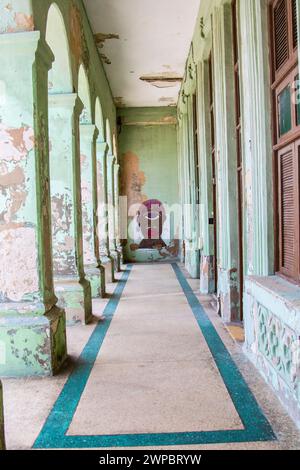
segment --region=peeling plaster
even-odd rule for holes
[[[28,11],[15,11],[13,7],[13,2],[8,2],[5,7],[1,9],[0,30],[0,34],[7,33],[13,33],[29,31],[34,31],[34,23],[32,14]],[[26,7],[24,4],[24,10]],[[26,10],[29,10],[28,6]]]
[[[139,157],[131,151],[129,151],[122,156],[121,189],[121,194],[128,197],[128,208],[135,204],[140,204],[147,200],[147,196],[143,194],[142,189],[146,182],[146,177],[143,171],[141,171],[140,166]]]
[[[7,230],[0,232],[0,284],[1,288],[0,293],[0,301],[12,301],[17,302],[22,300],[25,295],[37,293],[39,289],[39,283],[37,269],[37,254],[35,229],[30,227],[19,227],[21,228]]]
[[[103,48],[106,40],[115,39],[120,39],[119,35],[117,34],[111,33],[105,34],[107,33],[95,33],[94,36],[97,47],[98,47],[101,49]]]
[[[88,70],[90,61],[89,52],[86,42],[82,23],[82,19],[81,14],[77,6],[72,2],[70,8],[70,32],[71,36],[70,45],[71,51],[78,65],[82,61],[87,71]]]
[[[172,72],[164,72],[160,74],[154,74],[141,76],[139,80],[144,81],[157,88],[169,88],[177,86],[177,84],[182,82],[183,78],[179,76],[176,73]]]

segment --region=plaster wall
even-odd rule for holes
[[[176,116],[176,108],[131,108],[118,110],[118,114],[122,121],[122,127],[119,136],[119,147],[121,171],[121,189],[120,196],[127,196],[128,216],[128,237],[125,247],[125,258],[129,261],[143,262],[148,261],[159,261],[177,259],[179,255],[180,224],[177,216],[174,217],[172,206],[179,204],[178,166],[177,153]],[[165,213],[161,241],[154,244],[152,248],[142,248],[143,234],[140,229],[137,218],[137,214],[142,204],[150,200],[161,201]]]

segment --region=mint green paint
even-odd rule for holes
[[[41,34],[37,31],[14,34],[0,34],[0,48],[3,59],[3,67],[0,72],[0,78],[4,91],[0,109],[2,131],[0,144],[1,150],[2,176],[7,175],[12,181],[2,193],[1,207],[3,212],[1,226],[1,258],[2,262],[0,315],[1,319],[0,340],[6,358],[0,366],[0,375],[48,375],[54,373],[64,360],[66,355],[65,326],[64,312],[56,308],[52,274],[52,264],[49,175],[48,122],[48,97],[47,74],[53,60],[51,51],[41,38]],[[14,343],[11,342],[10,331],[14,332]],[[7,312],[13,313],[13,317],[6,316]],[[16,195],[21,199],[15,200]]]
[[[81,171],[81,189],[82,207],[83,229],[83,240],[84,262],[84,267],[87,278],[91,285],[92,297],[95,298],[100,296],[104,296],[105,288],[102,270],[99,266],[99,253],[97,253],[98,245],[95,223],[95,198],[96,189],[95,185],[96,169],[96,164],[95,160],[96,156],[95,150],[96,142],[99,133],[95,125],[89,124],[80,124],[80,149]]]
[[[101,265],[104,267],[106,273],[105,276],[106,282],[114,282],[115,279],[114,274],[114,260],[110,253],[109,238],[109,223],[107,206],[108,202],[108,190],[107,167],[107,154],[109,150],[108,144],[105,142],[100,142],[96,141],[97,175],[98,205],[98,215],[97,220],[98,226],[99,253]]]
[[[138,205],[150,199],[158,199],[167,207],[179,203],[178,165],[176,123],[176,108],[133,108],[129,109],[119,109],[118,113],[122,120],[122,130],[119,136],[119,145],[121,172],[121,196],[128,196],[128,205],[137,204],[136,208],[128,219],[129,234],[125,250],[125,259],[138,262],[149,261],[158,261],[173,258],[167,250],[163,253],[156,249],[146,250],[142,249],[132,250],[131,245],[136,244],[140,241],[133,237],[132,228],[136,227],[135,215],[138,209]],[[178,243],[180,224],[171,225],[171,230],[166,222],[165,227],[166,244],[174,247],[174,243]],[[138,168],[130,170],[130,162],[134,158]],[[136,181],[135,171],[140,173],[141,182]],[[175,257],[179,256],[178,252]]]
[[[115,109],[110,89],[98,53],[90,26],[81,0],[58,0],[55,4],[50,0],[17,0],[12,3],[12,9],[6,8],[7,3],[1,0],[0,37],[0,48],[3,66],[0,72],[1,89],[0,112],[1,122],[0,137],[2,177],[8,175],[9,185],[2,179],[0,183],[5,188],[0,197],[1,228],[0,305],[0,341],[7,359],[0,369],[0,375],[48,375],[56,372],[66,356],[65,325],[65,312],[56,306],[57,299],[54,293],[52,262],[51,213],[50,194],[64,197],[62,203],[66,211],[61,218],[63,225],[68,225],[67,230],[57,230],[54,251],[68,240],[69,248],[62,252],[62,259],[55,258],[55,266],[61,274],[65,267],[68,279],[64,278],[61,284],[55,278],[55,290],[66,289],[60,300],[62,304],[70,305],[76,320],[79,314],[76,307],[80,302],[85,322],[91,314],[90,287],[85,278],[83,260],[79,149],[79,102],[74,95],[75,105],[74,112],[69,108],[51,109],[48,117],[48,78],[50,94],[78,94],[79,90],[78,72],[82,63],[86,71],[90,103],[90,123],[95,122],[95,101],[99,102],[103,115],[115,132]],[[59,141],[53,138],[53,134],[60,135],[62,160],[59,175],[57,166],[49,170],[48,125],[50,115],[52,140],[53,156],[59,152]],[[15,344],[12,348],[9,333],[14,330]],[[67,162],[73,162],[66,180]],[[67,210],[73,209],[71,220],[67,220]],[[95,269],[101,277],[102,273],[95,263]],[[101,137],[105,140],[106,136],[102,128]],[[58,36],[53,38],[53,27]],[[55,25],[53,18],[59,18]],[[63,267],[63,259],[68,261]],[[50,45],[45,42],[46,35]]]
[[[1,352],[0,363],[0,376],[16,377],[27,376],[39,376],[52,375],[56,373],[66,358],[65,314],[63,310],[53,307],[50,312],[42,316],[36,317],[21,316],[1,319],[0,340],[0,348]]]

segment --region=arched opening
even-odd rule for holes
[[[73,82],[70,62],[69,45],[63,17],[61,12],[56,4],[52,4],[48,13],[46,36],[46,40],[52,51],[55,58],[48,80],[49,128],[50,154],[50,180],[52,223],[52,243],[53,269],[55,290],[59,303],[65,308],[68,323],[80,322],[87,323],[91,315],[91,308],[89,304],[87,291],[79,281],[82,277],[80,262],[78,227],[76,215],[78,208],[76,202],[76,190],[78,186],[74,179],[74,175],[79,174],[79,164],[73,138],[74,133],[78,132],[78,115],[76,118],[76,108],[77,96],[73,91]]]
[[[112,138],[111,129],[110,123],[108,119],[106,119],[106,141],[108,145],[109,149],[109,154],[112,154],[113,152]]]
[[[100,259],[98,237],[95,221],[96,199],[97,201],[96,188],[96,140],[98,136],[96,125],[92,124],[91,103],[90,87],[87,74],[82,63],[79,68],[78,83],[78,95],[82,102],[84,107],[80,117],[80,156],[81,176],[82,218],[83,240],[83,247],[84,269],[91,286],[92,298],[105,296],[105,277],[100,267]]]
[[[116,223],[115,184],[115,157],[113,153],[113,144],[111,128],[110,123],[108,119],[106,119],[106,141],[108,146],[107,169],[108,205],[108,222],[109,244],[111,256],[114,258],[114,262],[117,272],[120,268],[120,258],[117,250],[116,239]]]
[[[91,108],[90,89],[87,74],[83,64],[81,64],[79,69],[78,76],[78,95],[82,102],[84,106],[83,110],[80,117],[80,124],[89,124],[92,122],[91,115]]]
[[[73,89],[71,69],[69,49],[67,35],[62,14],[59,8],[56,4],[52,4],[49,10],[48,14],[46,32],[46,41],[50,47],[55,57],[55,60],[49,73],[49,93],[53,94],[60,93],[72,93]]]
[[[99,133],[98,140],[103,142],[105,139],[105,133],[103,116],[102,107],[100,101],[100,100],[97,96],[95,107],[95,123],[99,131]]]

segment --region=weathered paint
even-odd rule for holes
[[[111,152],[113,151],[110,149],[106,159],[107,165],[107,177],[108,199],[108,224],[109,246],[110,254],[114,260],[114,266],[116,272],[120,271],[120,255],[117,248],[116,213],[115,173],[115,166],[116,160],[115,156]]]
[[[119,110],[119,115],[122,119],[122,129],[119,138],[121,174],[121,196],[127,196],[128,212],[128,238],[125,250],[125,259],[132,261],[158,261],[177,258],[179,254],[178,240],[179,236],[178,227],[171,227],[170,218],[166,218],[162,236],[164,244],[152,249],[145,249],[138,247],[143,237],[140,231],[137,216],[140,206],[147,200],[159,200],[166,209],[179,202],[176,137],[176,111],[171,108],[149,108],[139,109],[125,109]]]
[[[61,286],[61,303],[72,307],[72,320],[77,321],[79,316],[78,307],[91,314],[90,286],[85,279],[83,267],[80,170],[79,165],[79,132],[78,126],[79,114],[70,114],[68,124],[72,135],[62,152],[64,156],[72,150],[73,158],[78,164],[73,166],[74,190],[72,195],[69,179],[66,192],[62,191],[63,182],[57,172],[52,184],[49,172],[48,151],[48,82],[50,93],[71,93],[78,90],[78,64],[85,63],[91,92],[90,120],[94,119],[96,97],[100,100],[105,119],[109,120],[113,129],[115,125],[115,110],[109,86],[98,53],[83,5],[80,0],[58,0],[55,4],[50,0],[16,0],[1,3],[0,31],[1,53],[3,68],[0,73],[0,111],[1,119],[0,142],[1,149],[0,174],[1,181],[0,212],[1,260],[0,272],[1,308],[0,339],[9,361],[1,369],[0,374],[11,375],[49,374],[55,372],[65,357],[64,312],[56,307],[52,274],[52,257],[50,187],[52,191],[54,229],[58,244],[54,264],[55,269],[65,273],[76,265],[76,281],[80,294],[74,292],[74,285],[67,291],[69,277]],[[60,36],[61,52],[57,46],[59,39],[50,40],[48,27],[52,20],[54,11],[60,15],[62,22],[56,24],[56,31],[64,31],[64,37]],[[11,349],[6,326],[10,318],[10,330],[16,330],[16,348]],[[58,153],[58,141],[53,136],[50,143],[53,151]],[[54,58],[45,44],[45,35],[55,50]],[[49,339],[49,348],[43,355],[39,345],[46,344],[45,337]],[[67,128],[58,126],[57,135],[64,136]],[[30,362],[22,360],[28,355],[37,357]],[[55,62],[47,80],[47,72],[55,58]],[[58,324],[55,319],[59,319],[59,328],[49,326]],[[62,62],[66,70],[58,70]],[[61,122],[68,119],[65,112]],[[55,289],[60,292],[56,278]],[[27,349],[20,354],[13,353]],[[63,58],[62,49],[67,53]],[[70,166],[69,175],[73,172]],[[17,80],[20,86],[15,86]]]
[[[9,33],[13,33],[29,31],[33,31],[34,27],[33,15],[32,13],[31,2],[27,0],[13,0],[9,1],[5,0],[1,0],[0,3],[1,16],[0,23],[0,34]]]
[[[95,222],[96,222],[94,202],[94,191],[96,191],[95,183],[96,161],[95,147],[98,134],[99,133],[95,125],[87,124],[80,124],[80,144],[81,180],[82,215],[83,225],[83,243],[84,265],[86,275],[91,285],[92,296],[93,298],[105,295],[105,284],[104,273],[99,264],[99,253],[96,253],[96,238],[97,236]]]
[[[74,139],[78,129],[79,117],[83,109],[83,105],[77,95],[73,90],[68,43],[62,16],[57,6],[53,4],[50,9],[47,18],[46,39],[55,57],[49,77],[49,122],[50,144],[51,207],[52,211],[52,244],[55,291],[58,298],[58,304],[65,308],[67,321],[72,324],[76,322],[88,323],[91,319],[92,311],[90,288],[84,274],[80,257],[80,247],[82,243],[82,234],[76,230],[76,214],[81,215],[81,209],[76,203],[75,193],[78,181],[76,175],[80,174],[79,149],[78,139]]]
[[[107,175],[107,155],[109,148],[106,142],[96,142],[96,153],[97,163],[96,161],[97,169],[97,184],[98,206],[98,227],[99,251],[100,261],[105,270],[105,276],[106,282],[114,282],[114,261],[110,253],[108,223],[108,212],[107,208],[108,200]]]
[[[253,276],[247,279],[244,298],[245,308],[245,325],[246,339],[244,349],[246,353],[260,371],[266,380],[275,390],[277,396],[300,428],[300,296],[300,291],[286,281],[276,276],[263,277]]]
[[[17,34],[0,34],[0,45],[3,67],[0,72],[0,78],[4,91],[0,106],[1,126],[0,142],[1,192],[1,249],[0,340],[5,357],[0,366],[0,375],[49,375],[58,370],[66,355],[65,326],[65,313],[55,307],[56,299],[53,286],[51,240],[48,135],[47,122],[48,118],[47,107],[48,93],[47,74],[53,60],[52,52],[42,40],[39,32],[22,32]],[[20,81],[20,87],[15,86],[16,80]],[[15,54],[8,53],[13,48]]]
[[[268,2],[264,0],[254,0],[250,2],[239,0],[237,6],[240,87],[241,107],[241,139],[243,190],[243,258],[245,281],[244,301],[245,351],[284,404],[298,425],[300,421],[299,384],[299,350],[299,287],[274,276],[274,222],[272,150],[270,84],[270,60],[268,24]],[[218,252],[218,299],[220,312],[225,322],[239,319],[239,300],[240,296],[236,198],[236,136],[234,126],[234,89],[232,38],[232,14],[230,2],[216,1],[201,3],[198,20],[202,27],[195,30],[178,105],[180,165],[180,170],[183,175],[181,197],[184,202],[188,197],[190,178],[188,171],[188,162],[193,141],[187,130],[190,98],[197,90],[201,195],[199,245],[201,250],[200,283],[201,292],[207,293],[214,289],[213,274],[214,254],[213,225],[207,222],[213,217],[212,192],[210,91],[209,87],[208,60],[211,53],[214,64],[213,81],[215,91],[214,96],[217,203],[217,224]],[[191,214],[186,212],[183,238],[190,238]],[[298,28],[300,23],[300,2],[297,0],[298,14]],[[185,243],[188,258],[189,244]],[[196,66],[197,76],[192,72]]]

